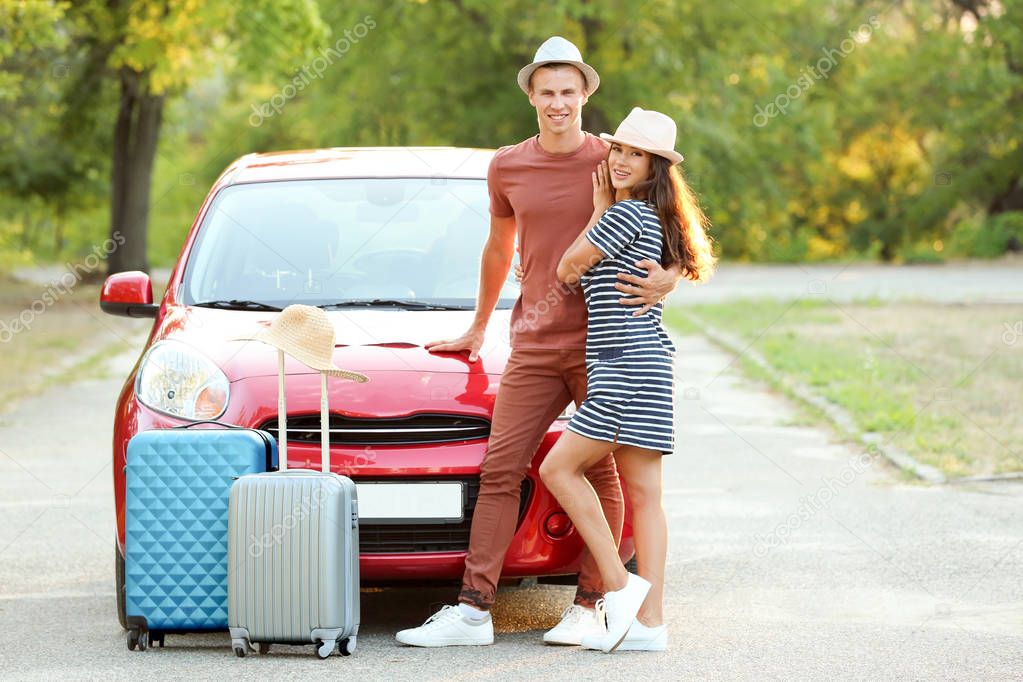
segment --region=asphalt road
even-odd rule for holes
[[[358,651],[352,657],[317,661],[309,648],[276,647],[270,656],[235,659],[227,635],[167,636],[167,648],[129,653],[115,617],[113,586],[114,531],[110,453],[113,403],[133,357],[130,353],[111,362],[111,378],[61,387],[20,404],[0,421],[0,677],[6,679],[128,677],[185,678],[352,676],[356,679],[549,679],[1019,679],[1023,660],[1023,484],[933,488],[909,483],[889,466],[815,428],[799,425],[792,406],[733,373],[732,359],[696,337],[679,340],[679,452],[665,460],[665,500],[670,530],[667,611],[671,641],[669,652],[608,654],[543,646],[540,637],[570,601],[570,588],[541,586],[503,590],[495,614],[498,642],[489,648],[426,650],[401,647],[392,640],[395,630],[420,623],[439,602],[452,600],[454,589],[402,589],[365,593]]]

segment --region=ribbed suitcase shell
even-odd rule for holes
[[[227,566],[229,493],[235,478],[276,466],[277,444],[270,434],[249,429],[231,428],[191,430],[173,428],[141,432],[132,438],[127,447],[125,529],[125,595],[130,637],[144,635],[162,642],[162,632],[227,630]]]
[[[231,489],[229,511],[228,622],[236,656],[244,657],[253,642],[258,642],[262,653],[272,643],[301,644],[316,643],[319,658],[327,658],[339,642],[342,655],[353,653],[360,619],[358,511],[356,486],[350,479],[329,472],[327,375],[321,372],[321,471],[287,470],[287,446],[284,353],[278,348],[278,408],[280,471],[240,477]]]
[[[335,641],[354,638],[359,626],[359,571],[356,485],[346,477],[303,469],[241,477],[231,491],[229,522],[230,545],[228,567],[230,585],[228,607],[231,635],[236,646],[248,647],[251,642],[302,644],[320,641],[332,651]],[[349,653],[355,648],[351,640],[346,647]]]

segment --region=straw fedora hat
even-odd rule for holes
[[[288,306],[273,319],[269,327],[264,327],[254,332],[230,338],[227,340],[256,340],[272,346],[290,355],[312,368],[333,376],[352,380],[361,383],[369,381],[368,376],[339,368],[333,364],[332,356],[335,345],[335,328],[321,308],[298,304]]]
[[[675,165],[685,158],[674,150],[677,132],[675,121],[665,114],[635,107],[618,127],[613,136],[601,132],[600,137],[605,140],[638,148],[666,158]]]
[[[585,79],[587,95],[592,95],[599,86],[600,80],[598,72],[583,61],[580,51],[573,43],[560,36],[553,36],[547,40],[538,48],[532,63],[522,68],[518,73],[517,81],[521,89],[528,94],[530,78],[534,71],[541,66],[552,63],[566,63],[575,66],[581,70]]]

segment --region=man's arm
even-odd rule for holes
[[[634,263],[637,267],[647,270],[647,277],[641,277],[626,273],[619,273],[615,286],[617,290],[632,297],[618,299],[622,305],[643,306],[632,316],[639,316],[644,314],[669,294],[674,291],[683,276],[679,265],[673,265],[666,269],[654,261],[645,259]]]
[[[469,362],[476,362],[483,343],[487,324],[499,300],[501,291],[507,278],[515,253],[516,223],[514,215],[507,217],[491,216],[490,232],[482,252],[480,270],[480,282],[475,317],[469,329],[461,336],[455,339],[431,342],[426,345],[427,350],[433,352],[454,352],[469,350]]]

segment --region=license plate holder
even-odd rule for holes
[[[464,519],[466,492],[464,483],[459,481],[395,482],[357,482],[357,488],[360,523],[379,525],[429,524],[461,523]]]

